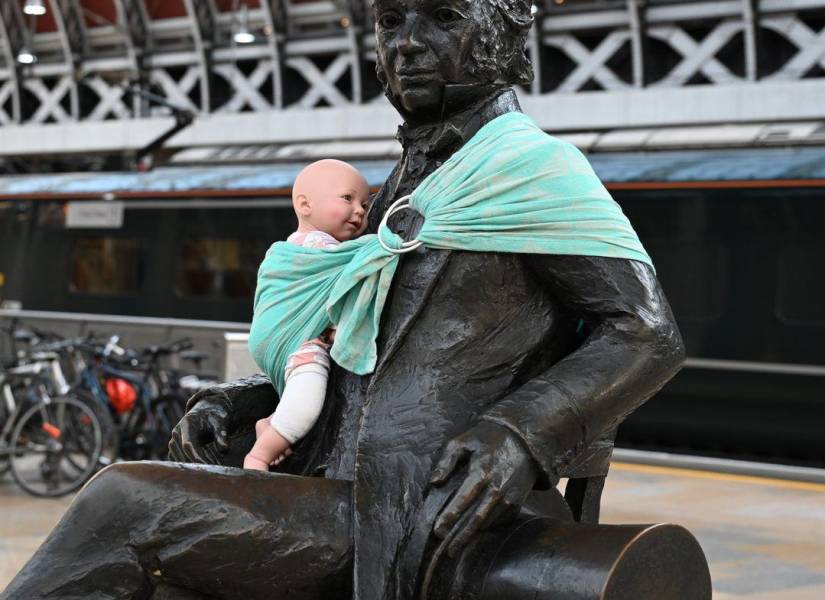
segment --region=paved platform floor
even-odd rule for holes
[[[605,491],[602,520],[607,523],[639,523],[672,522],[684,525],[697,536],[710,561],[715,600],[825,600],[825,485],[753,478],[712,473],[615,463]],[[4,587],[33,552],[70,503],[71,499],[39,500],[25,496],[6,477],[0,483],[0,590]]]

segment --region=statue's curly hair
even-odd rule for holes
[[[478,0],[490,26],[487,30],[482,32],[481,38],[471,53],[471,61],[466,68],[482,82],[487,83],[500,82],[513,85],[526,85],[533,81],[534,74],[531,62],[526,53],[526,40],[533,23],[532,0]],[[383,68],[379,60],[376,64],[376,74],[380,83],[389,96],[389,91]]]
[[[467,68],[476,72],[480,79],[489,81],[496,80],[506,83],[523,85],[531,83],[534,76],[532,64],[526,53],[526,41],[534,20],[531,12],[532,0],[487,0],[483,5],[493,29],[484,32],[481,40],[472,53],[473,60]]]

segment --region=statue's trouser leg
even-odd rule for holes
[[[165,463],[144,462],[113,464],[90,481],[37,552],[0,596],[0,600],[106,600],[147,599],[159,582],[220,598],[250,600],[287,597],[291,599],[348,598],[351,575],[350,483],[341,481],[270,474],[223,467]]]

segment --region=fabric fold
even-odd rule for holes
[[[425,216],[418,238],[427,248],[487,252],[597,256],[636,260],[653,265],[626,216],[595,174],[585,156],[575,146],[546,134],[524,113],[507,113],[488,123],[452,157],[420,184],[410,197],[410,207]],[[344,369],[363,375],[375,370],[376,342],[382,312],[400,256],[383,248],[374,233],[329,249],[305,248],[279,241],[270,248],[259,270],[249,348],[254,359],[281,393],[286,359],[303,342],[319,335],[332,324],[338,328],[330,356]],[[399,249],[404,241],[392,232],[382,231],[383,240],[392,248]]]

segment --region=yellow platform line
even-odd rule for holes
[[[651,474],[656,474],[724,481],[733,481],[751,484],[799,490],[825,492],[825,484],[812,482],[803,482],[764,477],[725,473],[685,468],[635,464],[622,462],[611,462],[611,468],[621,471]]]

